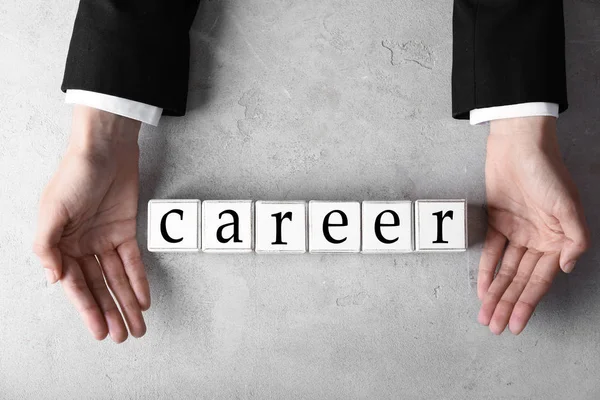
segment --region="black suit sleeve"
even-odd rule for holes
[[[467,120],[471,109],[530,102],[548,102],[557,103],[561,112],[568,108],[566,87],[564,18],[562,0],[455,0],[453,22],[453,64],[452,81],[453,117]]]
[[[137,101],[163,108],[163,115],[185,115],[186,106],[189,68],[189,31],[200,0],[80,0],[69,49],[61,90],[80,89],[112,95]]]

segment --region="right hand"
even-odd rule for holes
[[[136,238],[136,222],[138,198],[139,152],[137,141],[140,122],[84,106],[75,106],[71,139],[66,153],[41,198],[36,239],[33,247],[45,270],[48,282],[52,284],[60,280],[63,289],[80,314],[87,327],[96,339],[101,340],[109,334],[116,343],[124,342],[128,335],[127,326],[134,337],[142,337],[147,329],[142,314],[150,305],[149,285]],[[109,287],[118,303],[121,313],[109,291]]]
[[[590,246],[589,232],[577,188],[561,157],[556,131],[556,117],[527,117],[492,121],[488,142],[486,164],[486,186],[489,229],[481,259],[478,278],[478,294],[482,302],[478,320],[495,334],[501,334],[507,326],[515,334],[522,332],[542,298],[547,292],[560,269],[567,273],[572,271],[575,263]],[[496,273],[496,267],[501,259],[501,265]]]

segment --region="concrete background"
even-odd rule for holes
[[[254,0],[204,1],[192,32],[192,75],[188,116],[180,119],[164,118],[157,129],[145,127],[141,136],[140,244],[146,246],[146,203],[150,198],[251,199],[403,199],[463,197],[470,201],[470,250],[463,254],[376,256],[346,255],[272,256],[144,253],[152,289],[153,307],[146,314],[148,334],[120,345],[93,341],[59,286],[47,287],[42,269],[30,251],[39,194],[58,164],[69,134],[70,112],[59,89],[77,1],[2,0],[0,7],[0,302],[0,398],[142,398],[185,398],[546,399],[600,399],[600,336],[599,249],[595,245],[571,276],[560,275],[523,335],[495,337],[475,322],[479,305],[474,288],[484,226],[484,148],[487,131],[450,118],[451,1],[394,0]],[[595,240],[600,232],[600,148],[598,144],[600,77],[600,3],[596,0],[566,0],[571,110],[560,119],[560,135],[565,158],[581,190]]]

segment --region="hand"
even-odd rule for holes
[[[556,135],[556,119],[552,117],[531,117],[494,121],[491,125],[487,148],[486,174],[487,205],[489,226],[480,262],[478,278],[478,296],[482,303],[478,318],[480,323],[488,326],[494,334],[501,334],[507,325],[512,333],[519,334],[528,322],[535,308],[550,287],[553,280],[560,269],[567,273],[572,271],[576,261],[589,246],[589,234],[578,192],[561,158]],[[495,271],[501,257],[503,262],[495,276]]]
[[[140,122],[83,106],[76,106],[74,110],[72,134],[68,148],[57,171],[46,188],[41,198],[37,232],[34,249],[44,268],[50,284],[59,280],[68,297],[78,310],[87,327],[96,339],[103,340],[109,333],[114,342],[121,343],[128,335],[123,316],[133,337],[142,337],[147,330],[141,313],[150,307],[149,286],[136,239],[136,221],[138,197],[138,171],[139,149],[137,143]],[[112,291],[120,306],[121,315],[108,289]]]

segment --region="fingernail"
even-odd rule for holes
[[[45,273],[48,283],[53,284],[56,282],[56,275],[53,270],[47,269],[45,269]]]
[[[575,267],[576,261],[573,261],[568,263],[564,266],[563,270],[565,273],[569,273],[573,271],[574,267]]]

